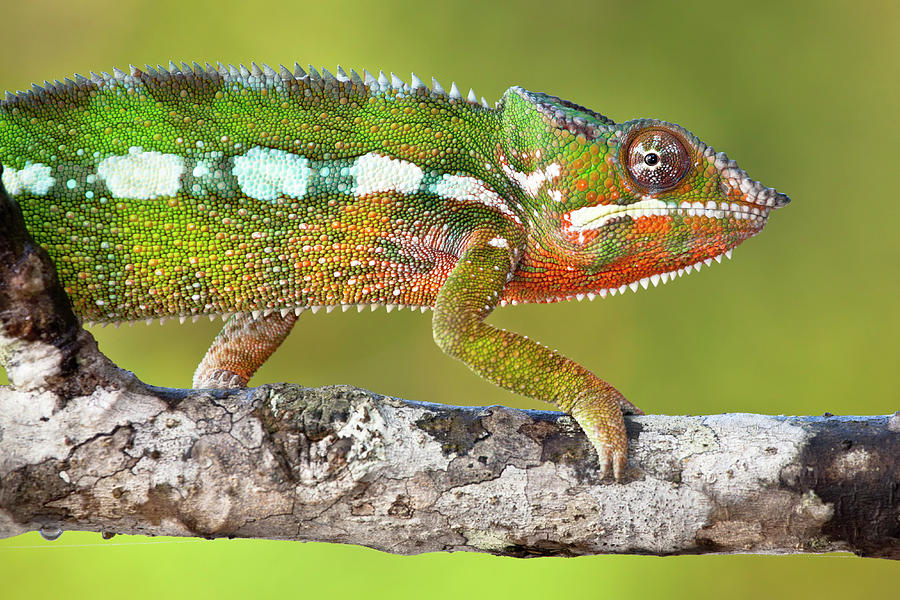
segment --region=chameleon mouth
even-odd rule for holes
[[[626,216],[635,219],[644,217],[659,216],[704,217],[720,219],[730,218],[749,221],[751,225],[764,226],[771,208],[763,203],[729,202],[719,202],[709,201],[705,203],[684,201],[680,202],[645,199],[628,205],[600,205],[580,208],[568,213],[569,229],[574,232],[597,230],[609,224],[617,222]]]

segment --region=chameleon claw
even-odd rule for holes
[[[601,479],[605,479],[611,472],[616,482],[622,482],[624,476],[627,463],[627,452],[616,450],[611,446],[606,444],[596,444],[595,448],[598,454],[598,473]]]
[[[617,482],[621,482],[624,477],[625,469],[627,462],[627,456],[625,452],[613,452],[613,476]]]
[[[599,475],[601,479],[605,479],[610,471],[611,462],[611,458],[610,453],[603,451],[599,453]]]

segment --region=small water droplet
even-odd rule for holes
[[[57,527],[43,526],[39,531],[40,535],[46,540],[53,541],[59,538],[62,534],[63,530]]]

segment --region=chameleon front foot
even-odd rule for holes
[[[623,408],[625,404],[639,414],[644,413],[626,401],[618,391],[610,386],[608,390],[587,392],[579,397],[570,408],[569,412],[585,433],[598,455],[600,479],[604,478],[611,472],[617,482],[623,479],[627,463],[627,436],[623,416]]]
[[[623,479],[627,462],[627,439],[624,424],[603,422],[597,423],[590,418],[585,418],[577,414],[572,415],[582,428],[597,453],[599,463],[598,474],[602,480],[611,472],[617,482]]]

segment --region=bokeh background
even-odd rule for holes
[[[478,2],[254,0],[250,2],[165,0],[1,0],[0,89],[24,89],[32,82],[136,64],[186,60],[326,65],[435,76],[448,88],[452,79],[493,101],[511,84],[556,94],[620,120],[648,115],[678,122],[738,161],[753,177],[790,195],[795,202],[773,215],[765,233],[737,250],[734,259],[655,290],[586,303],[510,307],[496,312],[491,321],[539,339],[599,372],[648,413],[699,414],[740,411],[781,414],[884,414],[900,409],[897,386],[900,276],[898,82],[900,78],[900,10],[895,2],[658,2],[560,1]],[[557,597],[638,598],[879,597],[896,593],[900,569],[893,563],[849,556],[597,557],[519,560],[463,553],[397,557],[358,547],[245,540],[165,540],[68,532],[52,543],[34,533],[0,541],[0,596],[6,598],[199,597],[536,598]],[[291,381],[312,385],[351,383],[390,395],[447,403],[545,408],[483,382],[433,346],[428,315],[355,313],[304,315],[287,343],[259,373],[254,382]],[[200,323],[95,329],[102,350],[152,384],[184,387],[218,326]]]

